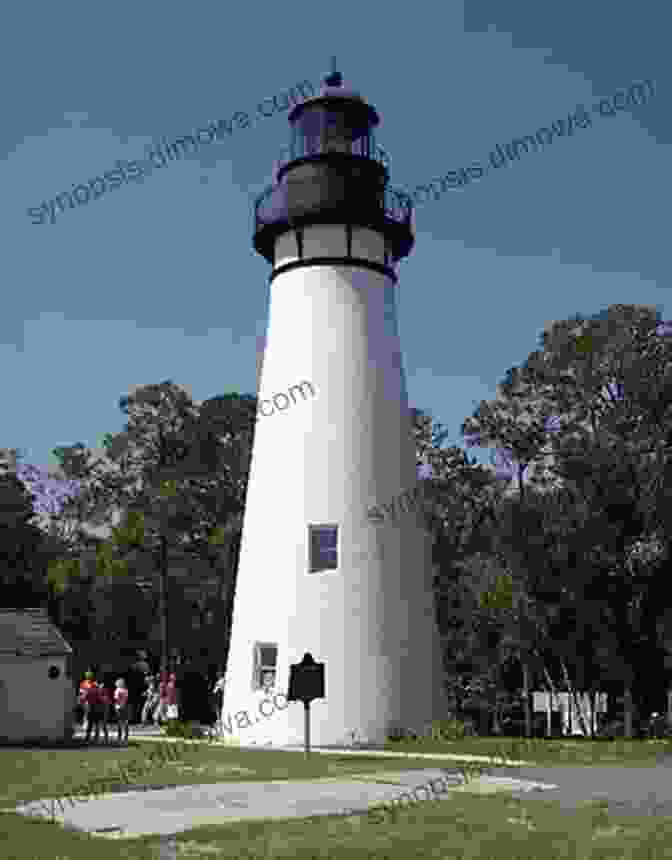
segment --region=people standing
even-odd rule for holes
[[[100,723],[102,724],[104,740],[105,745],[109,745],[109,733],[108,731],[112,701],[112,697],[110,691],[104,686],[103,682],[99,682],[97,686],[98,690],[98,699],[100,710]]]
[[[169,676],[168,672],[163,671],[160,673],[159,690],[159,704],[157,709],[155,712],[155,722],[158,724],[162,724],[167,719],[168,697],[168,693],[167,688]]]
[[[177,678],[175,673],[169,673],[166,688],[166,719],[179,719],[179,707],[180,703],[178,695]]]
[[[118,744],[121,745],[123,735],[123,742],[128,746],[129,720],[128,705],[129,693],[123,678],[118,678],[115,683],[116,688],[114,692],[114,704],[117,720]]]
[[[129,691],[129,721],[135,723],[141,721],[142,701],[143,694],[145,687],[145,677],[152,671],[148,661],[147,652],[142,650],[137,652],[137,658],[131,665],[126,673],[127,679],[127,687]]]
[[[151,667],[148,661],[148,655],[146,651],[142,650],[137,652],[137,661],[132,665],[132,670],[144,676],[151,673]]]
[[[159,701],[159,694],[156,676],[151,675],[147,675],[145,679],[146,685],[146,689],[143,695],[145,702],[142,709],[141,720],[141,724],[153,724],[155,719],[156,711]]]
[[[95,683],[85,689],[83,696],[87,712],[87,723],[85,739],[86,743],[90,743],[92,730],[95,729],[94,740],[95,744],[99,742],[100,729],[100,725],[103,714],[103,706],[98,685]]]
[[[216,717],[216,722],[217,732],[221,733],[222,722],[223,718],[223,707],[226,684],[226,673],[221,669],[217,674],[217,679],[212,690],[214,698]]]
[[[82,724],[85,731],[87,730],[89,721],[89,708],[87,694],[88,690],[95,685],[95,678],[94,674],[91,670],[85,671],[84,680],[80,683],[79,694],[79,703],[83,710],[83,715]]]
[[[209,717],[209,687],[207,679],[197,668],[192,658],[187,658],[177,674],[178,699],[180,716],[180,720],[201,724],[207,724]]]

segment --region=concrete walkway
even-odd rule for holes
[[[468,759],[489,765],[486,774],[465,785],[456,769],[433,769],[359,775],[351,780],[334,778],[310,781],[232,782],[110,794],[68,806],[62,814],[56,806],[55,817],[67,827],[103,834],[130,837],[146,834],[174,834],[208,823],[232,823],[240,820],[286,818],[336,814],[351,809],[365,813],[370,804],[391,800],[402,792],[443,777],[451,787],[445,799],[454,791],[488,792],[506,790],[513,796],[558,801],[563,810],[570,811],[591,800],[606,800],[610,814],[652,814],[672,816],[672,756],[662,753],[656,766],[643,768],[609,766],[575,767],[569,766],[547,767],[517,761],[513,768],[501,768],[488,757],[429,753],[409,753],[368,749],[318,749],[311,750],[314,754],[394,757],[402,760],[410,756],[452,761]],[[16,809],[23,814],[47,817],[51,808],[50,801],[41,806],[37,801]],[[142,729],[132,735],[152,743],[186,743]],[[242,749],[269,749],[253,745]]]
[[[349,810],[365,814],[371,804],[392,800],[403,792],[443,777],[450,787],[441,799],[448,800],[452,790],[487,791],[516,790],[525,792],[555,788],[532,781],[522,781],[505,777],[482,777],[465,786],[461,776],[437,769],[384,774],[360,775],[357,780],[326,779],[311,781],[276,781],[183,786],[143,792],[138,790],[120,794],[111,794],[65,806],[64,812],[56,807],[53,817],[67,828],[103,835],[130,838],[152,834],[170,835],[207,824],[222,824],[254,819],[280,819],[336,814]],[[53,808],[49,799],[18,806],[15,810],[23,815],[51,818]]]
[[[607,766],[573,767],[569,766],[547,767],[528,767],[508,769],[488,768],[488,772],[493,775],[498,774],[524,780],[535,780],[555,783],[555,789],[544,792],[543,800],[557,801],[562,809],[569,812],[584,804],[594,801],[607,801],[609,814],[632,815],[655,815],[672,816],[672,756],[660,756],[656,766],[646,768]],[[513,797],[522,797],[520,791],[514,791]]]

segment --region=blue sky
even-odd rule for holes
[[[669,12],[657,1],[628,4],[415,3],[411,6],[343,1],[337,8],[301,2],[246,6],[209,3],[132,5],[121,0],[112,7],[27,2],[4,8],[0,66],[6,86],[0,152],[3,293],[0,317],[0,366],[5,390],[0,446],[21,448],[31,464],[50,464],[50,449],[80,441],[92,446],[125,423],[117,401],[133,386],[170,379],[189,386],[196,400],[231,391],[256,392],[256,339],[265,333],[269,266],[252,248],[252,199],[269,183],[274,161],[289,140],[288,111],[280,112],[159,171],[37,225],[25,211],[115,167],[115,161],[145,158],[147,147],[243,111],[253,114],[259,102],[308,79],[317,88],[336,54],[345,85],[356,88],[382,115],[376,139],[391,156],[392,184],[409,189],[476,162],[486,166],[490,149],[527,135],[642,79],[655,81],[655,96],[645,105],[595,120],[572,134],[416,209],[416,248],[399,269],[400,330],[411,405],[431,412],[450,432],[448,443],[462,443],[459,425],[481,399],[492,398],[507,368],[524,360],[547,322],[577,313],[594,313],[615,302],[652,304],[670,319],[670,144],[669,93],[672,86]]]

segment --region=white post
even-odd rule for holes
[[[547,702],[547,737],[551,738],[552,726],[552,705],[551,696],[549,692]]]

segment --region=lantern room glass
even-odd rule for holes
[[[302,114],[293,126],[292,135],[292,159],[333,152],[363,156],[368,158],[373,156],[375,149],[375,136],[368,122],[353,127],[351,112],[321,105],[317,105]]]

